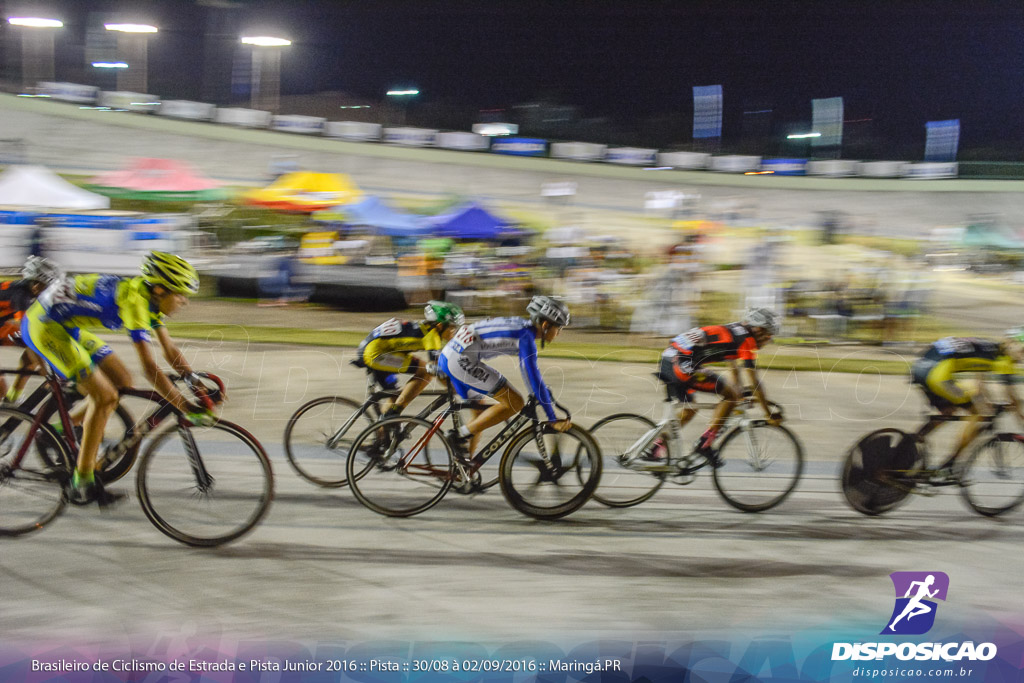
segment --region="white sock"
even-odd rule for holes
[[[460,437],[467,437],[471,436],[471,432],[469,430],[467,425],[463,425],[458,428],[458,433]]]

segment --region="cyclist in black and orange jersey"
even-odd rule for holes
[[[22,267],[22,279],[0,283],[0,346],[16,346],[25,348],[20,335],[21,320],[24,313],[46,287],[53,282],[64,277],[63,271],[59,265],[48,259],[36,256],[30,256]],[[13,402],[17,401],[29,379],[29,375],[19,375],[9,392],[4,378],[0,375],[0,401]],[[39,367],[39,360],[29,349],[23,349],[19,363],[19,370],[35,369]]]
[[[433,362],[424,362],[412,354],[416,351],[438,352],[465,321],[464,313],[458,305],[432,299],[424,308],[424,320],[420,322],[401,321],[393,318],[375,328],[357,348],[355,365],[365,368],[372,374],[379,385],[387,389],[395,389],[398,383],[397,374],[401,373],[413,375],[385,413],[385,417],[399,414],[430,382],[436,374],[436,367]]]
[[[671,395],[683,404],[678,416],[681,426],[685,426],[698,413],[691,405],[695,391],[717,393],[722,399],[715,410],[708,428],[697,441],[695,451],[703,455],[710,454],[713,441],[727,418],[742,397],[743,382],[736,361],[743,361],[755,397],[763,408],[770,423],[778,424],[780,419],[770,411],[755,369],[757,350],[767,344],[778,331],[778,323],[774,312],[766,308],[757,308],[749,311],[741,322],[695,328],[674,338],[661,357],[658,376],[669,388]],[[732,369],[733,383],[703,367],[705,364],[728,361]],[[658,455],[656,446],[646,457],[656,459]],[[721,464],[711,457],[713,466]]]
[[[975,338],[947,337],[934,342],[920,358],[913,363],[911,370],[912,382],[921,388],[930,404],[944,416],[950,416],[961,408],[970,414],[953,452],[946,462],[936,470],[933,479],[936,483],[957,481],[954,470],[958,456],[975,437],[984,415],[992,413],[980,382],[975,386],[969,386],[957,381],[955,375],[965,373],[997,374],[1005,385],[1007,398],[1020,419],[1024,422],[1024,412],[1012,388],[1017,369],[1015,364],[1024,360],[1024,329],[1017,328],[1007,331],[1005,341],[998,342]],[[923,437],[942,424],[942,420],[932,419],[919,434]]]

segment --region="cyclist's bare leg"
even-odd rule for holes
[[[25,349],[22,354],[19,360],[19,370],[26,371],[38,371],[42,368],[39,359],[30,349]],[[31,375],[23,374],[18,376],[14,383],[14,392],[15,396],[20,396],[28,382]]]
[[[956,446],[949,458],[946,466],[951,466],[960,454],[975,437],[977,434],[984,415],[991,413],[991,408],[984,399],[980,397],[976,397],[974,401],[969,405],[964,407],[971,414],[966,422]]]
[[[130,388],[132,383],[130,371],[119,358],[112,354],[101,360],[98,366],[103,374],[108,378],[117,390]],[[76,425],[82,425],[88,408],[89,400],[82,402],[69,413],[72,423]]]
[[[699,411],[688,404],[684,404],[677,414],[677,417],[679,421],[680,428],[684,428],[697,414]]]
[[[417,368],[415,374],[406,383],[399,395],[395,400],[392,406],[402,410],[410,404],[429,384],[433,378],[433,375],[429,374],[423,366]]]
[[[88,399],[84,418],[83,433],[76,468],[79,476],[89,481],[95,468],[97,452],[102,439],[107,420],[116,408],[119,397],[117,389],[103,372],[93,372],[90,376],[78,382],[79,389],[85,392]]]
[[[735,407],[741,399],[741,395],[732,385],[724,384],[719,391],[722,399],[715,408],[708,429],[716,433],[718,432]]]
[[[507,384],[490,396],[498,402],[494,405],[490,406],[474,417],[466,426],[471,435],[477,436],[490,427],[498,424],[519,413],[525,405],[523,398],[514,388]]]

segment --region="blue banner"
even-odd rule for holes
[[[764,159],[761,164],[762,170],[771,172],[776,175],[782,175],[793,176],[806,174],[807,159]]]
[[[953,120],[933,121],[926,123],[926,144],[925,161],[946,162],[955,161],[957,156],[960,128],[960,122],[958,118]]]
[[[721,84],[711,86],[693,86],[694,106],[693,135],[695,139],[702,138],[716,138],[721,137],[722,123],[722,112],[723,92]]]
[[[491,151],[501,154],[524,156],[545,156],[547,149],[547,141],[543,139],[525,138],[510,138],[504,137],[499,139],[495,139],[491,145]]]

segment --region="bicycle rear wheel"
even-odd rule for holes
[[[453,453],[445,438],[438,432],[431,432],[432,423],[419,418],[399,416],[382,420],[363,431],[355,440],[348,456],[346,472],[351,490],[361,504],[379,514],[395,517],[408,517],[424,512],[438,503],[452,486],[454,475]]]
[[[270,461],[259,442],[240,426],[222,421],[208,427],[178,426],[157,434],[141,456],[137,477],[137,493],[145,515],[161,532],[186,545],[205,547],[221,545],[237,539],[252,530],[266,515],[273,497],[273,478]]]
[[[356,436],[374,421],[374,415],[358,403],[348,398],[333,396],[325,396],[311,401],[300,407],[290,418],[284,432],[284,448],[289,463],[299,476],[316,485],[327,488],[336,488],[344,486],[348,483],[345,473],[347,455]]]
[[[530,517],[547,520],[561,518],[579,509],[590,499],[599,484],[602,470],[601,452],[597,443],[586,430],[574,424],[564,433],[545,429],[540,439],[543,449],[535,436],[536,425],[531,425],[516,434],[503,454],[500,467],[500,481],[503,494],[512,507]]]
[[[602,419],[590,428],[590,433],[599,446],[603,459],[603,470],[599,486],[593,495],[593,499],[609,507],[628,507],[637,505],[651,498],[661,487],[665,480],[665,472],[652,471],[668,464],[667,450],[663,448],[661,461],[645,460],[632,453],[628,454],[656,425],[654,421],[640,415],[623,413],[612,415]],[[623,463],[627,457],[633,460],[627,464]]]
[[[913,484],[909,482],[904,486],[897,485],[886,473],[915,471],[921,469],[922,459],[912,436],[897,429],[887,428],[870,433],[857,442],[846,455],[841,478],[841,487],[845,498],[852,508],[865,515],[874,516],[890,511],[903,502],[913,489]]]
[[[59,515],[68,500],[65,491],[73,468],[67,446],[45,422],[33,431],[33,416],[17,409],[0,407],[0,536],[17,536],[39,529]],[[14,463],[20,457],[20,462]]]
[[[1016,509],[1024,500],[1024,436],[1010,433],[1000,433],[986,440],[971,453],[960,475],[961,493],[965,501],[974,511],[986,516],[997,516]]]
[[[787,428],[758,421],[748,425],[735,428],[726,435],[717,451],[723,463],[712,471],[714,484],[724,499],[732,506],[744,512],[761,512],[776,506],[786,499],[798,484],[803,468],[803,455],[801,446],[795,436]]]

